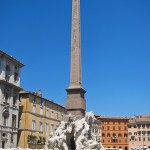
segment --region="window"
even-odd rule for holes
[[[49,124],[47,122],[45,125],[45,132],[49,132]]]
[[[141,125],[139,124],[137,126],[139,130],[141,127]]]
[[[16,128],[16,115],[12,115],[12,128]]]
[[[138,131],[138,135],[140,136],[141,135],[141,131]]]
[[[102,126],[102,130],[104,130],[104,126]]]
[[[113,133],[113,138],[116,138],[116,133]]]
[[[141,141],[141,138],[139,136],[139,141]]]
[[[102,133],[102,137],[105,137],[105,135],[106,134]]]
[[[15,72],[14,75],[14,81],[17,82],[19,78],[19,76],[17,72]]]
[[[147,131],[147,135],[150,135],[150,131]]]
[[[7,104],[10,96],[10,90],[6,88],[4,91],[4,95],[5,101]]]
[[[127,137],[127,134],[125,132],[124,137]]]
[[[113,126],[113,130],[115,130],[115,126]]]
[[[145,137],[144,136],[143,141],[145,141]]]
[[[63,114],[61,117],[62,122],[64,118],[63,119]]]
[[[107,133],[107,137],[110,137],[110,133]]]
[[[148,141],[150,141],[150,137],[148,137]]]
[[[144,129],[145,128],[145,124],[142,124],[142,128]]]
[[[125,125],[124,130],[127,130],[126,126]]]
[[[8,81],[9,81],[10,75],[10,69],[9,65],[6,65],[6,66],[5,70],[6,68],[5,80]]]
[[[54,112],[51,112],[51,118],[54,118]]]
[[[48,118],[49,114],[49,111],[47,109],[46,111],[46,115]]]
[[[120,132],[121,128],[121,127],[119,126],[118,128]]]
[[[42,132],[43,132],[43,124],[44,123],[40,122],[40,127],[39,131]]]
[[[129,140],[132,141],[132,139]]]
[[[41,97],[41,100],[40,105],[43,106],[44,102],[44,101]]]
[[[32,120],[32,130],[36,130],[36,121],[34,120]]]
[[[43,115],[43,108],[40,108],[40,115]]]
[[[132,135],[132,132],[129,132],[129,135]]]
[[[5,115],[3,118],[3,125],[6,126],[7,124],[7,117]]]
[[[56,113],[56,119],[58,119],[58,113]]]
[[[35,113],[36,113],[36,105],[33,105],[32,112]]]
[[[115,143],[118,141],[116,139],[112,139],[112,142]]]
[[[121,132],[120,134],[119,132],[118,137],[122,137]]]
[[[110,127],[108,125],[107,130],[110,130]]]
[[[142,131],[143,136],[145,136],[146,132],[147,131]]]
[[[33,97],[33,101],[35,104],[36,100],[36,96]]]
[[[17,93],[15,91],[13,98],[13,106],[15,106],[17,101]]]
[[[5,93],[5,101],[7,104],[9,97],[8,93]]]

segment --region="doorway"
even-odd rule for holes
[[[5,146],[5,141],[2,141],[2,147],[4,150]]]

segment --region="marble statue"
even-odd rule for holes
[[[100,150],[104,149],[101,143],[97,142],[95,137],[91,132],[91,124],[94,123],[95,119],[93,112],[87,112],[84,118],[78,119],[77,119],[69,114],[70,115],[66,116],[66,120],[61,122],[60,126],[54,132],[50,133],[50,137],[48,141],[47,148],[47,149],[52,150]]]

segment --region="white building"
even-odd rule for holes
[[[18,123],[19,103],[19,91],[23,89],[20,86],[20,67],[21,69],[24,65],[14,58],[10,56],[4,52],[0,50],[0,147],[5,148],[9,148],[16,147],[17,145],[17,139],[18,127]]]

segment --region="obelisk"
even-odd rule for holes
[[[85,114],[86,106],[86,102],[84,98],[84,95],[86,91],[82,88],[81,65],[81,47],[80,40],[81,42],[80,31],[80,0],[72,0],[72,28],[71,47],[71,62],[70,81],[70,85],[68,89],[66,89],[67,93],[66,108],[68,112],[69,113],[70,113],[78,118],[80,118],[84,116]]]

